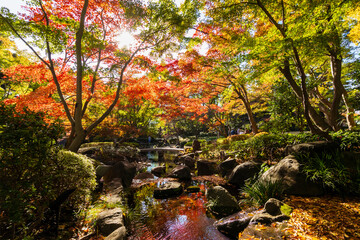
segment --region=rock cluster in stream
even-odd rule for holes
[[[94,144],[89,147],[80,148],[79,152],[95,159],[100,163],[96,169],[97,180],[99,185],[105,184],[106,192],[103,197],[103,199],[107,204],[111,205],[122,204],[122,196],[124,188],[129,188],[137,172],[138,165],[136,161],[143,160],[138,150],[138,149],[130,147],[118,147],[111,144],[100,144],[98,145]],[[106,209],[99,214],[96,221],[97,232],[106,237],[105,240],[121,240],[126,239],[126,228],[124,224],[124,218],[122,210],[118,207],[113,209]],[[144,174],[137,177],[141,178],[146,178],[150,177],[149,174]],[[102,191],[101,187],[98,191]]]
[[[278,200],[271,197],[266,203],[263,210],[259,211],[245,212],[239,212],[221,219],[214,223],[217,229],[225,235],[233,239],[237,239],[240,232],[243,232],[246,228],[251,227],[259,223],[268,225],[275,222],[281,222],[290,219],[290,214],[292,210],[289,206]]]
[[[324,193],[322,184],[309,181],[302,169],[302,165],[297,161],[293,154],[306,151],[321,152],[333,148],[331,144],[320,142],[293,145],[287,149],[289,155],[270,168],[260,176],[258,176],[261,168],[260,163],[251,161],[239,163],[233,158],[224,159],[219,165],[216,161],[198,160],[195,153],[180,155],[174,160],[178,165],[167,173],[165,166],[159,166],[152,169],[151,173],[144,173],[137,175],[138,180],[156,177],[168,177],[178,179],[160,185],[155,189],[154,198],[165,198],[179,196],[183,191],[181,181],[190,181],[195,172],[199,176],[218,174],[224,177],[228,183],[239,189],[244,186],[246,180],[257,177],[257,181],[268,182],[278,182],[283,188],[285,193],[290,195],[311,196],[318,196]],[[210,187],[206,192],[208,210],[221,219],[215,222],[214,226],[223,234],[233,239],[237,239],[241,231],[245,237],[257,232],[255,226],[259,223],[267,225],[271,228],[275,222],[278,229],[286,227],[286,223],[278,223],[289,219],[291,208],[277,199],[269,199],[266,203],[263,210],[242,211],[236,199],[224,188],[220,186]],[[112,154],[111,162],[108,158],[105,164],[99,165],[96,170],[97,178],[103,180],[110,189],[107,199],[111,202],[121,202],[120,194],[124,188],[129,187],[136,174],[136,165],[133,160],[136,151],[132,151],[131,157],[122,156],[115,161],[116,152]],[[109,239],[122,239],[127,234],[123,222],[121,209],[115,209],[100,214],[98,220],[98,230]],[[83,151],[96,155],[92,148]],[[270,230],[281,236],[281,231]]]
[[[126,228],[124,224],[124,218],[123,211],[119,208],[112,209],[106,209],[100,213],[97,218],[96,224],[97,230],[100,234],[106,237],[105,240],[121,240],[126,239]],[[123,191],[122,180],[118,178],[113,180],[106,185],[107,191],[106,195],[104,197],[104,201],[110,204],[117,204],[122,202],[122,198],[121,195]]]

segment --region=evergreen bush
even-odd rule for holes
[[[21,112],[17,112],[14,106],[6,106],[2,104],[0,108],[0,209],[0,238],[20,239],[26,235],[31,235],[33,223],[44,221],[44,214],[49,208],[50,204],[56,200],[64,191],[76,188],[76,190],[65,204],[74,207],[78,207],[83,204],[85,199],[89,192],[95,185],[95,178],[94,169],[89,159],[77,154],[62,150],[57,147],[56,141],[61,135],[63,130],[59,121],[53,121],[50,124],[44,113],[35,112],[25,109]],[[9,233],[9,229],[15,230],[12,236],[5,235]]]

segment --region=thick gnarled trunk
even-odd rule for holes
[[[67,149],[74,152],[77,152],[81,145],[84,141],[87,135],[85,130],[84,130],[79,133],[78,133],[71,139],[69,138],[70,141],[68,146]]]

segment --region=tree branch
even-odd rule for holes
[[[86,13],[89,1],[90,0],[85,0],[84,3],[81,13],[80,20],[80,25],[78,30],[76,34],[76,44],[75,42],[76,50],[76,62],[77,68],[76,89],[76,95],[75,116],[75,130],[80,133],[83,130],[82,125],[82,88],[83,72],[82,51],[82,39],[85,27],[85,21]]]
[[[64,107],[65,112],[67,116],[67,117],[71,124],[74,124],[74,119],[72,118],[70,110],[66,102],[62,92],[60,84],[57,77],[54,64],[52,59],[50,45],[47,34],[45,34],[45,39],[46,43],[47,51],[49,62],[51,64],[47,65],[50,70],[52,74],[53,79],[57,89],[61,102]],[[39,0],[39,3],[42,11],[44,15],[44,17],[46,21],[46,26],[48,27],[50,26],[50,22],[47,14],[43,6],[42,1],[43,0]]]

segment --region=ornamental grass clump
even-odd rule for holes
[[[242,192],[245,194],[246,200],[246,201],[251,203],[257,205],[263,206],[270,198],[282,199],[283,195],[283,191],[284,191],[282,183],[279,181],[267,181],[257,180],[256,182],[252,183],[249,182],[245,184],[246,185],[242,188]]]
[[[340,193],[359,193],[358,179],[353,179],[350,173],[350,169],[345,166],[343,162],[343,154],[339,151],[334,151],[333,153],[329,153],[313,154],[305,153],[296,155],[296,159],[302,164],[302,170],[307,176],[311,181],[318,182],[322,183],[325,189],[329,191],[334,191]],[[359,174],[359,170],[357,170],[357,175]]]

